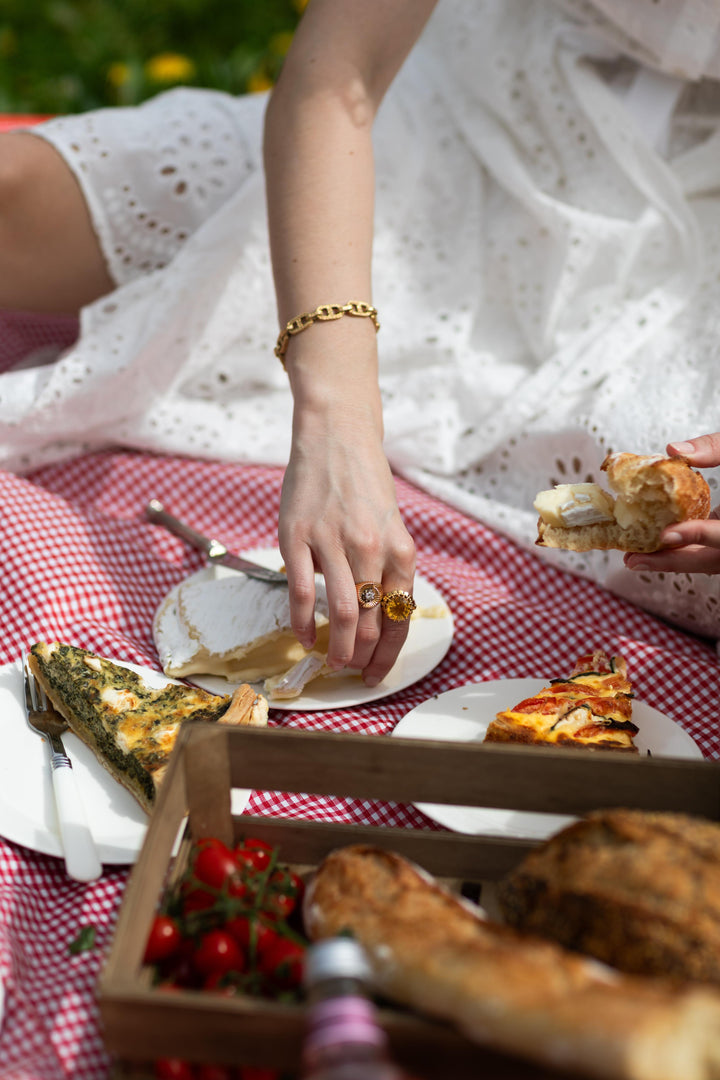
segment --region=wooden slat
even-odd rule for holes
[[[221,725],[195,724],[192,728],[194,737],[192,743],[184,755],[184,769],[190,819],[190,830],[194,839],[213,836],[228,844],[232,842],[233,834],[231,804],[230,766],[227,739],[230,729]]]
[[[242,814],[236,821],[236,835],[251,836],[266,841],[279,849],[281,859],[305,865],[316,865],[331,851],[338,847],[353,844],[368,844],[398,853],[419,864],[437,877],[451,877],[466,881],[482,881],[497,880],[512,869],[536,846],[536,842],[507,838],[469,836],[435,830],[350,825],[345,823],[305,822],[301,820]]]
[[[720,763],[700,760],[646,758],[620,753],[474,743],[462,743],[275,729],[242,729],[227,731],[233,785],[238,787],[362,798],[405,803],[416,802],[479,806],[569,814],[616,806],[684,811],[720,821]]]

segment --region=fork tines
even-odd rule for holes
[[[28,666],[26,650],[22,650],[21,657],[23,669],[26,706],[28,710],[39,711],[44,711],[47,707],[47,705],[44,693],[38,686],[34,675]]]

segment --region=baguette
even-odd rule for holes
[[[669,525],[685,520],[707,518],[710,511],[710,492],[706,480],[682,457],[647,456],[616,452],[607,456],[601,465],[616,496],[604,491],[599,485],[591,483],[559,485],[552,490],[540,492],[533,503],[539,514],[537,546],[579,551],[615,549],[632,552],[653,552],[661,547],[660,534]]]
[[[482,919],[482,913],[443,889],[424,872],[396,854],[361,844],[335,851],[324,860],[308,888],[304,908],[306,930],[313,941],[348,931],[366,948],[378,991],[392,1000],[454,1024],[472,1040],[533,1062],[600,1080],[716,1080],[720,1075],[720,995],[713,989],[627,976],[547,942]]]

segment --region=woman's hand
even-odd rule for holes
[[[371,274],[374,210],[373,123],[382,98],[434,8],[435,0],[315,0],[307,7],[266,111],[264,150],[269,229],[280,328],[299,315],[326,304],[373,303]],[[375,685],[388,673],[407,635],[408,621],[392,622],[380,607],[360,609],[356,584],[376,582],[384,593],[397,588],[411,593],[416,550],[398,512],[392,475],[382,448],[382,421],[375,328],[367,318],[349,317],[310,326],[291,338],[284,361],[294,400],[292,445],[280,507],[279,540],[288,575],[293,630],[306,648],[314,643],[315,570],[325,575],[330,613],[329,666],[361,668],[367,685]]]
[[[397,588],[412,593],[416,547],[401,519],[396,500],[394,480],[382,448],[382,421],[377,381],[348,376],[341,388],[313,380],[310,389],[297,389],[291,454],[284,480],[279,519],[279,541],[289,580],[292,629],[305,648],[311,648],[315,639],[315,571],[323,573],[327,589],[330,619],[329,666],[338,669],[346,666],[361,669],[366,685],[376,686],[392,667],[407,636],[409,622],[392,622],[380,607],[361,609],[355,585],[361,582],[377,582],[384,593]],[[301,367],[306,352],[321,371],[328,351],[357,352],[361,340],[366,339],[362,352],[374,347],[374,330],[347,320],[310,329],[292,341],[296,362]],[[358,358],[357,371],[364,367]]]
[[[626,554],[624,558],[625,565],[632,570],[660,571],[711,574],[720,573],[720,508],[715,508],[707,520],[690,520],[670,525],[663,532],[662,541],[665,546],[662,550],[649,554]],[[684,442],[667,444],[668,456],[682,456],[687,458],[693,466],[706,468],[720,465],[720,432],[698,437]]]

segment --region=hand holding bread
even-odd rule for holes
[[[682,456],[640,455],[613,452],[606,457],[601,467],[606,473],[613,495],[594,483],[560,485],[549,491],[539,492],[534,504],[539,513],[537,545],[578,551],[615,549],[630,552],[652,552],[661,549],[663,531],[670,525],[690,519],[706,519],[710,511],[710,494],[706,480]]]
[[[720,514],[717,508],[705,520],[691,519],[673,524],[663,535],[663,549],[655,553],[646,555],[628,554],[625,558],[625,565],[632,570],[716,574],[720,572]],[[720,465],[720,432],[701,436],[683,443],[668,444],[667,451],[672,456],[681,455],[693,465],[702,468],[709,468]]]

